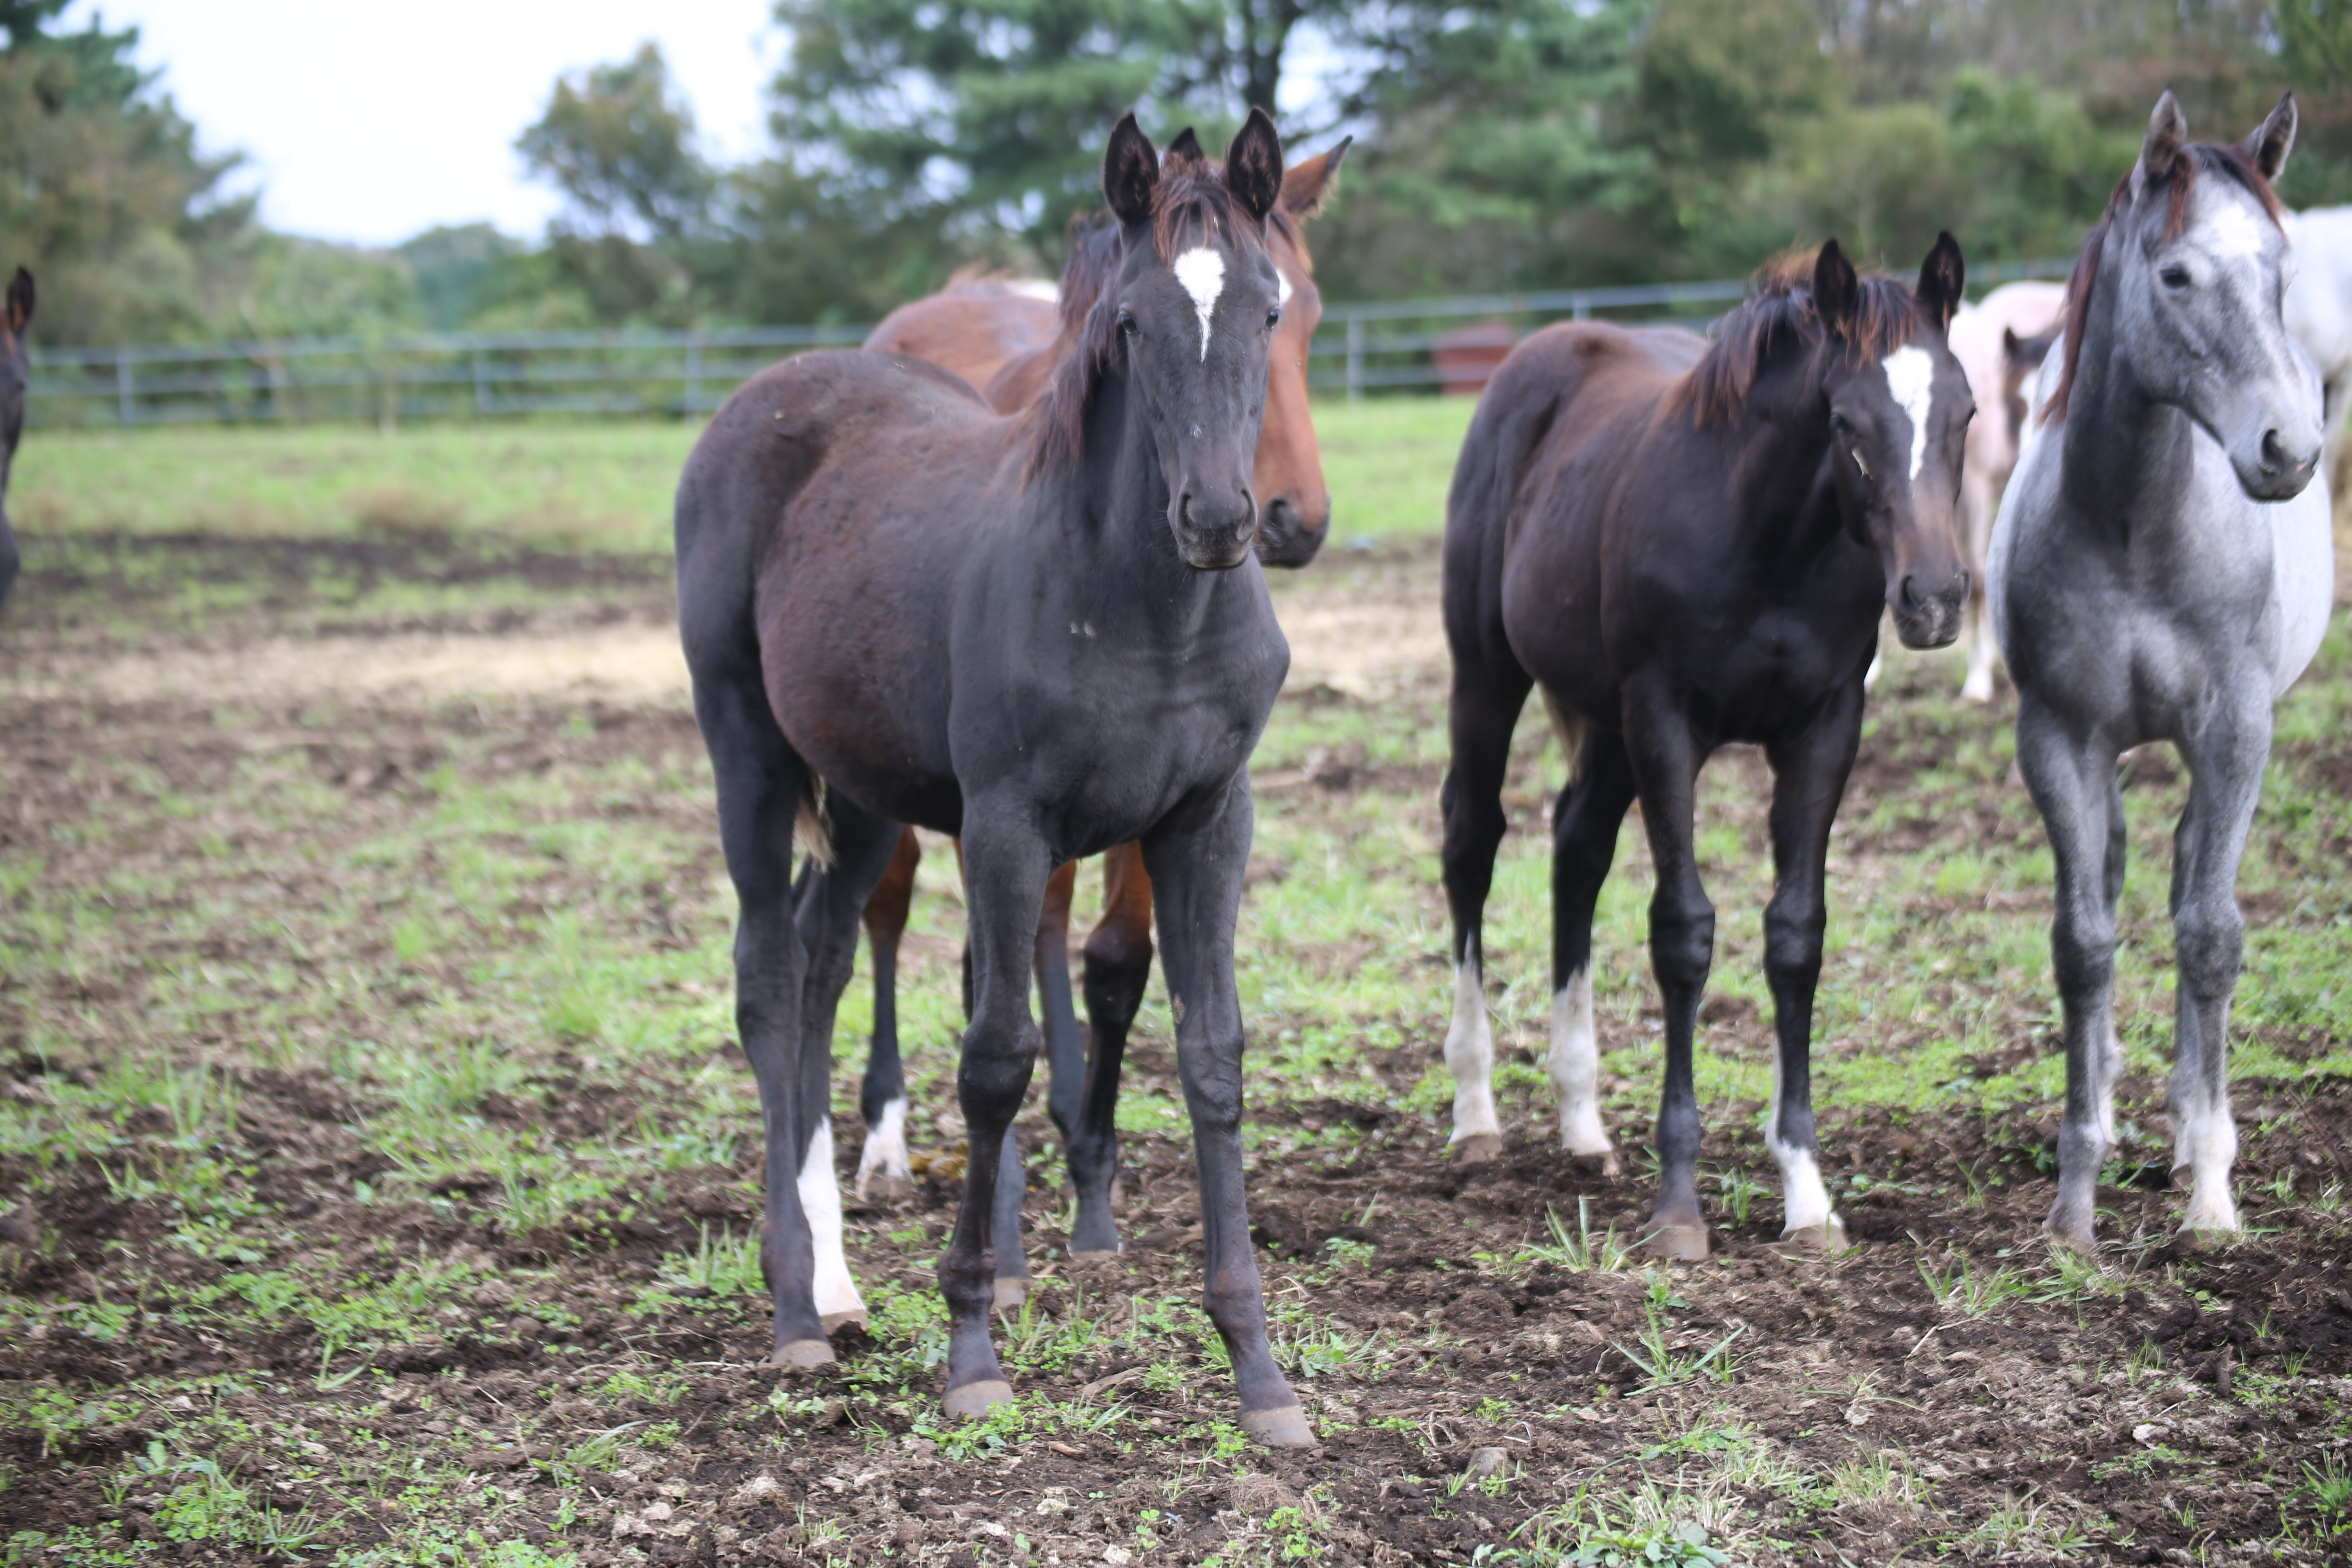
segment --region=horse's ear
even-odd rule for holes
[[[1860,288],[1858,276],[1833,237],[1825,241],[1817,256],[1811,288],[1812,300],[1817,317],[1831,330],[1844,333],[1859,305]]]
[[[2005,325],[2003,329],[2002,341],[2004,358],[2012,360],[2018,357],[2021,344],[2012,327]]]
[[[2243,151],[2268,180],[2276,181],[2293,148],[2299,122],[2299,112],[2291,89],[2259,127],[2241,144]]]
[[[21,333],[33,316],[35,306],[35,286],[33,275],[21,266],[16,271],[6,291],[5,314],[8,328],[12,333]]]
[[[1227,148],[1224,179],[1227,189],[1255,218],[1262,224],[1281,197],[1285,177],[1280,142],[1272,121],[1262,108],[1253,107],[1246,123]]]
[[[1339,168],[1353,141],[1350,135],[1322,154],[1303,161],[1285,173],[1282,185],[1281,208],[1293,218],[1303,220],[1317,216],[1335,184]]]
[[[2166,181],[2171,174],[2189,134],[2185,115],[2169,87],[2163,91],[2152,112],[2143,147],[2131,176],[2134,199],[2140,197],[2150,185]]]
[[[1160,174],[1160,156],[1148,137],[1140,130],[1132,111],[1123,116],[1114,129],[1106,153],[1103,173],[1103,191],[1109,208],[1124,224],[1139,224],[1149,220]]]
[[[1208,158],[1192,126],[1185,126],[1171,142],[1163,155],[1163,166],[1184,163],[1207,163]]]
[[[1948,231],[1942,231],[1923,264],[1916,292],[1919,300],[1936,313],[1939,330],[1948,329],[1958,309],[1964,303],[1965,262],[1959,247]]]

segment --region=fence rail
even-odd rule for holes
[[[695,415],[714,409],[735,387],[786,352],[862,342],[866,325],[837,325],[713,331],[467,334],[36,349],[28,415],[38,426],[131,426],[368,420],[388,426],[407,419],[460,419],[541,415]],[[1359,398],[1370,393],[1477,384],[1477,371],[1447,373],[1439,363],[1453,328],[1466,321],[1496,324],[1516,337],[1554,320],[1704,321],[1746,293],[1744,279],[1328,305],[1308,361],[1310,385]],[[1980,268],[1978,283],[2063,276],[2070,262],[2050,258]]]

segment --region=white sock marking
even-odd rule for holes
[[[867,1310],[849,1272],[844,1249],[843,1207],[835,1164],[830,1117],[819,1121],[797,1179],[798,1194],[811,1232],[814,1262],[814,1298],[820,1318],[836,1318],[849,1313],[864,1317]]]
[[[2219,1109],[2183,1115],[2176,1142],[2176,1169],[2184,1164],[2191,1171],[2192,1191],[2182,1227],[2183,1231],[2233,1231],[2239,1228],[2230,1179],[2239,1143],[2233,1120],[2225,1103]]]
[[[1838,1220],[1811,1150],[1780,1141],[1779,1128],[1782,1088],[1780,1058],[1776,1045],[1773,1056],[1774,1071],[1773,1096],[1765,1128],[1768,1144],[1782,1173],[1784,1194],[1784,1235]]]
[[[1500,1136],[1500,1128],[1491,1087],[1493,1044],[1490,1023],[1484,1004],[1481,967],[1475,961],[1456,964],[1454,1010],[1445,1044],[1445,1060],[1456,1084],[1450,1144],[1478,1135]]]
[[[861,1154],[858,1186],[862,1194],[872,1178],[912,1179],[905,1128],[908,1102],[903,1097],[887,1102],[877,1123],[868,1128]]]
[[[1598,1104],[1598,1050],[1593,1018],[1593,989],[1589,967],[1572,973],[1569,984],[1554,994],[1551,1011],[1551,1047],[1549,1066],[1558,1101],[1561,1146],[1566,1152],[1584,1155],[1606,1155],[1612,1152]]]
[[[1201,358],[1204,361],[1210,340],[1213,313],[1224,284],[1225,262],[1220,251],[1202,245],[1189,249],[1175,258],[1172,268],[1178,281],[1193,300],[1201,332]]]
[[[1910,422],[1911,441],[1908,477],[1916,482],[1923,461],[1932,405],[1935,363],[1929,353],[1915,345],[1908,345],[1884,358],[1881,367],[1892,395]]]

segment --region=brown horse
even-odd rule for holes
[[[1144,994],[1151,962],[1151,886],[1139,846],[1128,843],[1104,855],[1105,910],[1084,946],[1084,982],[1090,1027],[1107,1070],[1089,1087],[1072,994],[1067,945],[1076,865],[1060,867],[1049,886],[1034,952],[1051,1068],[1050,1110],[1075,1154],[1081,1142],[1106,1173],[1117,1167],[1112,1118],[1124,1040]],[[1312,560],[1328,532],[1332,503],[1320,468],[1308,399],[1307,358],[1321,308],[1301,226],[1328,197],[1350,141],[1286,170],[1279,205],[1266,226],[1268,251],[1277,269],[1284,308],[1269,363],[1265,413],[1252,472],[1259,510],[1256,552],[1265,565],[1299,567]],[[1003,279],[961,274],[944,291],[893,310],[865,342],[866,349],[921,357],[965,376],[1003,413],[1034,404],[1081,340],[1084,300],[1094,299],[1117,258],[1115,226],[1100,224],[1076,232],[1058,310]],[[904,1078],[895,1016],[895,967],[921,851],[908,829],[863,914],[875,966],[875,1031],[860,1100],[867,1128],[858,1176],[861,1194],[897,1188],[909,1177]],[[1080,1184],[1073,1250],[1084,1254],[1115,1253],[1118,1241],[1107,1182]],[[1017,1236],[1024,1183],[1013,1142],[1007,1140],[1007,1167],[999,1187],[999,1236]],[[1017,1301],[1030,1275],[1019,1247],[999,1246],[1000,1302]]]
[[[0,304],[0,604],[4,605],[18,570],[19,552],[5,510],[5,496],[14,454],[22,432],[30,362],[25,335],[36,307],[34,277],[20,266],[16,272]]]

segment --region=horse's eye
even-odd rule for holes
[[[1137,330],[1137,321],[1129,310],[1122,309],[1118,311],[1115,323],[1117,331],[1123,335],[1133,335]]]
[[[1266,318],[1266,324],[1270,330],[1277,327],[1282,318],[1281,309],[1277,306],[1268,310]]]
[[[1841,414],[1832,413],[1830,421],[1834,432],[1843,437],[1851,435],[1853,427],[1848,420]]]
[[[2178,289],[2187,288],[2191,280],[2188,268],[2177,263],[2167,265],[2160,269],[2159,278],[2168,288]]]

